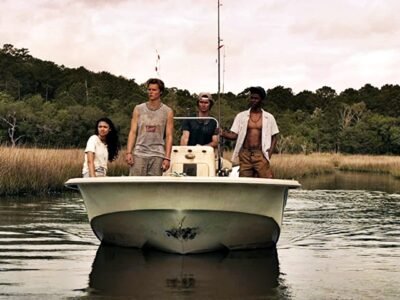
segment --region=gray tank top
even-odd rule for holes
[[[134,155],[145,157],[165,157],[165,132],[168,113],[172,110],[168,106],[162,103],[159,109],[155,110],[148,109],[146,102],[135,106],[139,114],[136,143],[134,150]]]

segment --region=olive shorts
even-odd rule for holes
[[[241,149],[239,153],[239,161],[240,165],[239,174],[240,177],[253,177],[268,178],[272,178],[273,176],[269,161],[266,159],[261,150],[256,149],[258,150]]]

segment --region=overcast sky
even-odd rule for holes
[[[224,46],[221,50],[221,89],[237,93],[252,85],[261,85],[267,89],[280,85],[291,88],[296,93],[305,90],[313,91],[325,85],[333,87],[338,93],[349,87],[358,89],[367,83],[380,87],[385,84],[399,84],[400,74],[400,0],[221,0],[221,36]],[[107,71],[113,74],[135,79],[138,84],[143,83],[150,77],[159,77],[165,81],[167,87],[177,87],[195,93],[203,91],[217,92],[217,0],[0,0],[0,46],[8,42],[18,48],[28,48],[31,54],[35,57],[69,67],[83,66],[92,71]],[[155,70],[157,64],[159,68],[158,75]],[[157,52],[161,58],[157,62]]]

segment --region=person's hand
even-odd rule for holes
[[[166,158],[165,158],[162,163],[162,171],[165,172],[169,169],[170,165],[170,160]]]
[[[132,153],[126,153],[126,157],[125,159],[127,163],[129,166],[133,166],[134,164],[134,159]]]

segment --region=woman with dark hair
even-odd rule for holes
[[[85,158],[82,171],[83,177],[89,177],[106,176],[107,170],[107,163],[108,161],[112,162],[117,158],[120,147],[119,142],[118,133],[112,121],[107,118],[102,118],[96,121],[95,134],[89,138],[85,151]]]

